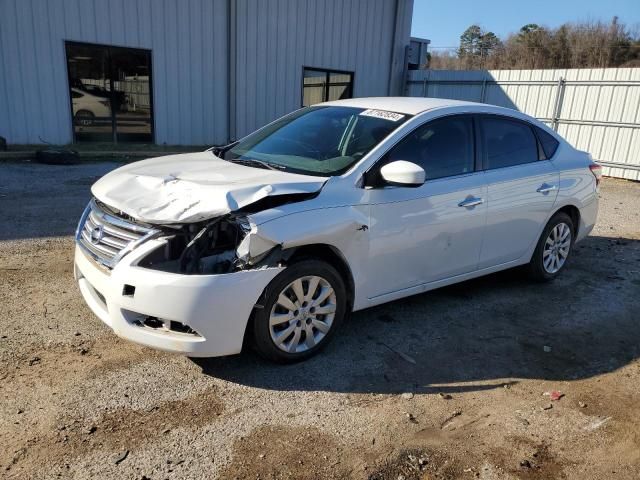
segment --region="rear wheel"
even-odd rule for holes
[[[529,265],[529,273],[534,280],[545,281],[555,278],[565,266],[573,245],[575,228],[572,219],[566,214],[562,212],[558,212],[551,219],[546,226],[539,240]]]
[[[319,352],[330,340],[344,317],[347,303],[345,283],[339,273],[330,265],[322,261],[310,259],[291,264],[271,282],[265,290],[260,302],[265,308],[256,309],[253,316],[253,338],[255,347],[261,355],[273,361],[287,363],[303,360]]]

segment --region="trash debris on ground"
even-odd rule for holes
[[[543,396],[549,396],[551,401],[557,401],[564,397],[564,394],[558,391],[552,390],[554,391],[544,392]]]
[[[596,430],[600,428],[610,421],[612,417],[605,417],[603,418],[599,418],[591,422],[587,425],[584,428],[584,430],[592,431]]]
[[[125,450],[115,455],[113,459],[113,463],[117,465],[119,464],[126,459],[129,453],[129,450]]]

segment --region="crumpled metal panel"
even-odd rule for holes
[[[250,205],[266,197],[299,193],[313,193],[319,191],[326,181],[325,177],[310,176],[244,166],[219,159],[210,152],[203,152],[168,156],[144,160],[120,168],[108,174],[93,185],[92,192],[95,197],[107,205],[142,222],[159,225],[197,222],[220,216]]]

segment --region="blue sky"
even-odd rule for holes
[[[412,36],[427,38],[432,41],[431,45],[438,47],[458,47],[460,34],[471,24],[478,23],[485,29],[492,31],[502,38],[508,33],[516,31],[522,26],[528,23],[535,23],[551,27],[556,27],[564,23],[586,20],[598,20],[609,21],[615,15],[620,16],[620,21],[628,25],[640,27],[640,0],[466,0],[449,0],[444,2],[432,0],[414,0],[414,10],[412,28]]]

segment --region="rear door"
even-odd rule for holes
[[[479,265],[480,269],[513,261],[521,258],[537,240],[545,222],[555,202],[559,181],[559,172],[551,161],[547,160],[530,123],[507,117],[496,115],[482,115],[478,117],[482,154],[482,161],[488,186],[487,207],[487,221]]]

